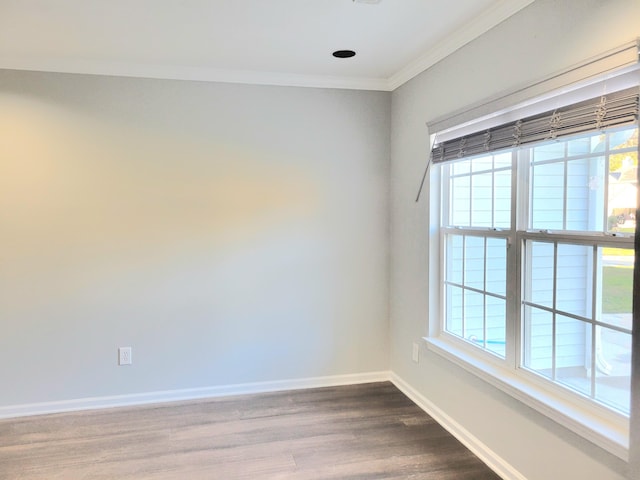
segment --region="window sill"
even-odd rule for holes
[[[586,408],[562,397],[524,378],[515,371],[496,365],[483,359],[464,348],[459,347],[444,337],[424,338],[428,349],[452,362],[523,403],[619,458],[628,462],[628,421],[617,421],[605,418],[593,409]]]

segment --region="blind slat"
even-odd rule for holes
[[[557,139],[582,133],[595,132],[610,128],[633,124],[638,121],[639,109],[639,89],[634,87],[564,107],[481,131],[435,144],[432,150],[432,163],[439,163],[534,143]]]

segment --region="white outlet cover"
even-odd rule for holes
[[[132,348],[130,347],[120,347],[118,350],[118,364],[121,365],[131,365],[132,363]]]
[[[418,363],[419,361],[419,357],[420,345],[416,342],[413,343],[412,358],[413,362]]]

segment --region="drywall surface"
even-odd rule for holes
[[[539,414],[433,353],[423,348],[419,365],[412,362],[412,343],[427,334],[429,289],[438,288],[429,282],[427,213],[429,208],[427,190],[418,204],[415,199],[428,156],[429,140],[425,123],[552,74],[630,41],[640,35],[640,3],[636,0],[538,0],[531,5],[395,91],[392,96],[391,239],[391,370],[413,387],[528,479],[533,480],[564,479],[621,479],[626,469],[625,463]]]
[[[388,230],[390,93],[255,86],[8,71],[0,73],[0,323],[0,406],[64,400],[379,371],[388,369]],[[132,346],[132,366],[117,366],[117,347]]]

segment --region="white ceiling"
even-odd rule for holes
[[[181,79],[380,90],[392,90],[535,0],[381,0],[379,4],[358,3],[351,0],[0,0],[0,68]],[[336,59],[330,54],[337,49],[354,49],[358,54],[352,59]]]

